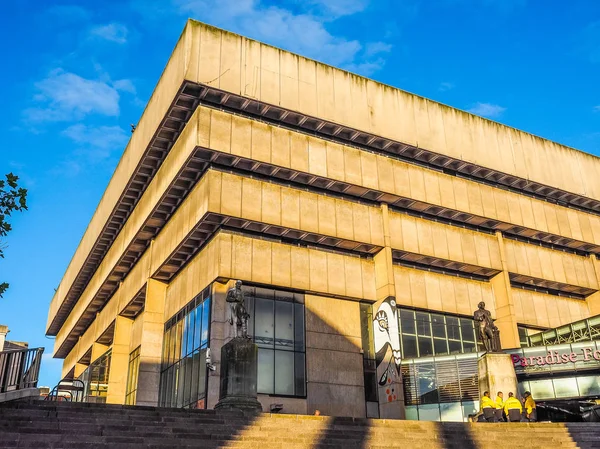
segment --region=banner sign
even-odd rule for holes
[[[560,353],[556,351],[549,350],[546,355],[532,356],[521,356],[517,354],[510,354],[515,367],[526,367],[552,365],[557,365],[591,361],[596,362],[600,361],[600,350],[597,350],[593,347],[581,348],[580,353],[572,352]]]

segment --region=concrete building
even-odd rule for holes
[[[47,334],[56,336],[54,356],[64,359],[63,376],[85,380],[88,399],[117,403],[213,408],[218,399],[220,347],[233,333],[226,321],[224,294],[236,278],[243,281],[251,314],[249,330],[259,347],[259,393],[265,411],[274,403],[283,404],[283,413],[386,417],[459,420],[478,408],[477,373],[478,346],[471,314],[483,300],[499,326],[503,349],[517,349],[533,334],[600,314],[600,183],[599,158],[211,26],[189,20],[50,304]],[[207,348],[216,371],[207,370]]]

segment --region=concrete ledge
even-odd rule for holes
[[[10,401],[18,400],[27,398],[40,397],[40,390],[37,388],[28,388],[24,389],[9,391],[4,393],[0,393],[0,403]]]

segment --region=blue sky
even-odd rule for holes
[[[174,0],[64,1],[21,0],[4,4],[0,20],[3,66],[0,76],[0,125],[4,143],[1,147],[0,174],[14,171],[29,190],[29,211],[12,217],[13,229],[6,240],[6,258],[0,261],[0,280],[12,284],[0,305],[0,323],[10,325],[10,339],[29,341],[31,346],[45,346],[49,355],[54,341],[44,336],[48,304],[108,182],[129,137],[131,123],[136,123],[189,16],[305,55],[449,105],[475,113],[600,156],[600,2],[593,0],[302,0]],[[45,357],[40,384],[52,386],[59,380],[61,362]]]

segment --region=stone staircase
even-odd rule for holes
[[[0,403],[0,448],[22,447],[27,448],[163,448],[334,449],[381,449],[393,447],[427,449],[493,449],[525,447],[529,449],[566,448],[600,448],[600,424],[583,423],[571,424],[445,423],[324,417],[293,415],[265,414],[254,416],[238,412],[228,412],[209,410],[190,410],[93,404],[33,401]]]

